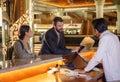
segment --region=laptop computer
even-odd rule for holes
[[[66,59],[67,59],[67,61],[72,63],[75,67],[75,68],[79,69],[83,69],[87,64],[87,62],[76,52],[73,54],[67,55],[63,55],[63,58]]]

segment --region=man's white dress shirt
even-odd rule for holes
[[[92,70],[101,60],[102,62],[105,75],[107,81],[113,81],[120,80],[120,42],[117,36],[113,34],[108,31],[103,32],[100,36],[100,39],[97,52],[96,53],[94,56],[90,61],[87,66],[86,66],[84,70],[87,71],[89,71]]]

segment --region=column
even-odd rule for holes
[[[6,55],[5,50],[6,48],[5,43],[5,28],[3,28],[3,19],[2,21],[3,17],[3,13],[2,15],[3,7],[3,0],[1,0],[0,3],[1,4],[0,9],[0,28],[2,28],[2,33],[1,38],[2,36],[2,48],[3,46],[2,50],[2,54],[0,55],[3,55],[3,59],[2,57],[3,61],[5,61],[5,56],[6,58],[5,53]]]
[[[118,4],[116,5],[117,9],[117,20],[116,24],[117,30],[117,34],[120,34],[120,4]]]
[[[0,27],[2,27],[2,8],[0,6]]]
[[[32,29],[33,31],[33,1],[31,0],[29,0],[29,25]],[[33,53],[33,38],[30,38],[30,44],[31,50]]]
[[[29,10],[29,4],[28,4],[30,0],[24,0],[25,4],[24,3],[25,10],[24,8],[25,12],[28,10]]]
[[[105,0],[95,0],[96,10],[96,18],[103,18],[104,10],[103,9]]]

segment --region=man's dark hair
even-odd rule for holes
[[[63,22],[63,19],[60,17],[56,17],[53,19],[53,23],[56,27],[56,23],[59,22]]]
[[[96,19],[92,21],[92,22],[94,29],[95,29],[99,32],[101,33],[107,30],[107,21],[103,18],[98,18],[100,19]]]

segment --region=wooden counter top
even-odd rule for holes
[[[33,66],[42,64],[55,61],[63,59],[62,58],[62,56],[60,55],[54,55],[50,54],[52,55],[40,55],[39,57],[32,59],[34,58],[30,59],[20,59],[10,60],[0,61],[0,65],[1,69],[0,68],[0,73],[7,72],[14,70],[16,70],[24,68]]]
[[[104,74],[103,70],[99,71],[100,72],[95,71],[91,71],[87,73],[86,72],[86,76],[83,76],[77,75],[77,77],[75,76],[70,76],[66,75],[66,73],[57,72],[53,74],[48,74],[47,71],[52,67],[56,67],[57,64],[61,65],[66,66],[65,63],[66,62],[65,59],[63,59],[61,55],[45,55],[43,56],[44,55],[40,56],[38,60],[36,59],[34,59],[30,60],[32,59],[27,60],[23,59],[24,60],[16,60],[15,65],[12,66],[14,67],[9,67],[2,70],[0,70],[0,81],[3,82],[105,82],[101,80],[104,78]],[[89,55],[96,53],[94,52],[89,53],[91,52],[87,53],[84,54],[88,54],[84,57],[89,59]],[[73,63],[76,67],[81,66],[82,61],[77,61],[79,62],[79,66],[78,64],[77,66],[74,60]],[[63,68],[65,67],[60,67],[60,69]],[[65,57],[70,57],[66,55]],[[77,58],[79,57],[78,55]]]
[[[42,74],[29,78],[19,81],[17,82],[97,82],[99,81],[97,80],[102,81],[104,75],[103,71],[98,72],[94,71],[90,71],[92,72],[87,73],[85,77],[81,76],[74,77],[70,77],[63,74],[57,75],[59,74],[50,74],[46,73]]]

